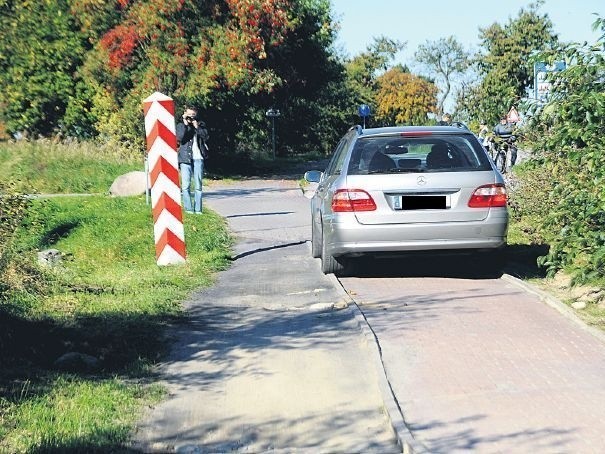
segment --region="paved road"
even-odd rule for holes
[[[386,415],[370,349],[350,308],[343,304],[343,292],[335,287],[333,281],[322,274],[315,260],[310,257],[308,200],[303,197],[294,180],[239,182],[224,186],[213,185],[205,192],[205,204],[225,217],[237,238],[232,266],[220,274],[215,285],[194,295],[186,305],[191,316],[189,323],[174,329],[174,349],[159,371],[170,393],[167,401],[152,409],[140,424],[135,447],[147,452],[307,452],[311,453],[400,452],[394,432]],[[329,310],[332,305],[345,306],[342,310]]]
[[[380,342],[387,375],[412,435],[431,452],[444,453],[467,451],[482,453],[605,453],[605,343],[513,282],[482,275],[467,264],[449,259],[436,260],[410,258],[406,261],[386,261],[373,264],[363,277],[342,278],[341,283],[358,303]]]
[[[175,328],[175,349],[160,371],[172,394],[166,402],[154,409],[140,426],[139,445],[148,451],[211,452],[262,452],[274,450],[316,452],[398,452],[387,418],[389,396],[373,366],[380,363],[359,330],[355,310],[323,311],[343,297],[319,270],[319,261],[310,258],[308,201],[301,196],[293,181],[250,181],[210,189],[206,195],[208,205],[226,217],[238,239],[232,268],[220,274],[216,286],[194,295],[187,305],[192,317],[188,325]],[[510,280],[498,279],[463,261],[410,257],[404,260],[370,262],[355,276],[339,280],[362,310],[380,345],[384,370],[419,451],[501,453],[605,453],[605,344]]]

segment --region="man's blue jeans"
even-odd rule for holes
[[[193,165],[185,163],[180,163],[181,185],[181,192],[185,211],[190,212],[194,211],[198,213],[202,213],[202,191],[203,169],[204,162],[203,159],[193,160]],[[193,180],[194,196],[194,204],[192,204],[191,195],[191,184]]]

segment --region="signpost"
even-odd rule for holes
[[[359,106],[358,111],[359,115],[363,118],[363,127],[365,130],[366,124],[366,117],[370,116],[371,112],[370,108],[367,104],[363,104]]]
[[[272,147],[273,159],[277,158],[276,157],[276,147],[275,126],[275,119],[281,115],[280,111],[278,109],[270,108],[270,109],[266,111],[266,116],[272,120]]]
[[[565,62],[559,61],[551,65],[544,62],[538,62],[534,63],[534,98],[541,103],[546,103],[550,94],[550,91],[552,87],[552,83],[548,80],[548,74],[566,69],[566,65]]]

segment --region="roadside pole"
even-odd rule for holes
[[[266,116],[272,119],[272,154],[274,161],[276,157],[276,147],[275,124],[275,119],[281,115],[280,111],[277,109],[272,108],[266,111]]]
[[[177,147],[174,114],[174,101],[169,97],[159,92],[155,92],[143,101],[147,148],[150,173],[152,208],[154,223],[154,236],[156,251],[156,260],[158,265],[168,265],[185,263],[186,253],[179,181]]]
[[[370,105],[369,107],[367,104],[363,104],[358,107],[358,112],[360,117],[362,117],[363,121],[363,127],[365,130],[366,126],[366,119],[371,113]]]

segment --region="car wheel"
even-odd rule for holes
[[[329,254],[327,251],[326,245],[322,237],[322,248],[321,252],[322,270],[323,274],[330,274],[332,273],[337,275],[343,273],[345,269],[346,260],[344,257],[336,258]]]
[[[322,255],[322,240],[315,222],[314,222],[312,218],[311,225],[312,225],[311,230],[312,230],[311,234],[311,242],[312,258],[320,258]]]

